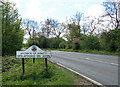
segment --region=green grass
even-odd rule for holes
[[[65,51],[72,52],[76,52],[89,53],[99,54],[110,55],[120,55],[120,53],[118,52],[114,52],[104,51],[92,50],[79,50],[67,49],[50,49],[50,48],[47,50],[52,50]]]
[[[89,53],[98,54],[111,55],[120,55],[120,52],[114,52],[104,51],[92,50],[79,50],[67,49],[61,49],[49,48],[42,48],[40,49],[52,50],[65,51],[72,52],[76,52]],[[26,49],[28,48],[27,46]]]
[[[48,67],[46,70],[44,59],[37,59],[35,60],[35,64],[33,64],[33,60],[31,59],[25,59],[25,73],[23,76],[22,69],[22,65],[21,63],[22,59],[17,59],[13,56],[7,56],[2,58],[4,72],[2,74],[2,85],[73,85],[78,84],[83,85],[87,84],[89,85],[93,85],[92,83],[78,75],[77,75],[74,73],[70,72],[70,71],[63,68],[57,65],[50,62],[48,62]]]

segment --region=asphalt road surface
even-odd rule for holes
[[[52,56],[51,60],[55,62],[56,63],[62,64],[63,65],[80,73],[94,80],[103,84],[104,85],[118,85],[118,65],[119,67],[118,62],[118,56],[104,55],[96,54],[82,53],[72,52],[56,51],[52,51]]]

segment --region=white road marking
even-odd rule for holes
[[[94,60],[89,58],[85,58],[85,59],[98,62],[108,64],[119,66],[119,64],[106,62],[98,60]]]
[[[119,64],[111,63],[112,64],[118,66],[119,66]]]
[[[84,58],[87,59],[89,60],[89,58]]]

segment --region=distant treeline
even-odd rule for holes
[[[65,41],[64,39],[56,37],[57,38],[47,38],[43,36],[37,37],[36,36],[34,44],[40,47],[41,48],[47,48],[62,49],[66,49],[81,50],[96,50],[100,51],[98,50],[108,51],[112,52],[119,51],[120,47],[119,49],[119,44],[120,30],[118,29],[114,29],[116,30],[112,30],[108,32],[103,32],[99,38],[96,36],[91,35],[93,36],[88,35],[90,36],[82,35],[81,33],[81,37],[77,38],[75,38],[72,42],[68,41]],[[31,39],[29,39],[27,44],[26,45],[26,46],[30,47],[29,46],[33,45],[33,40]]]

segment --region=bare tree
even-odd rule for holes
[[[42,25],[41,30],[44,35],[46,34],[48,38],[50,35],[51,35],[55,37],[60,37],[61,34],[64,28],[63,29],[63,24],[58,22],[58,21],[54,19],[48,18],[49,19],[45,20],[45,22],[41,24],[41,27]]]
[[[37,36],[38,24],[36,21],[32,20],[30,20],[30,27],[32,30],[32,37],[33,39]]]
[[[98,30],[98,32],[100,27],[98,26],[101,24],[102,20],[100,18],[92,17],[87,17],[88,22],[87,25],[89,27],[89,31],[88,29],[90,35],[93,35],[95,32],[95,30]]]
[[[63,23],[59,23],[56,31],[56,36],[59,37],[60,37],[63,32],[64,34],[65,26]]]
[[[55,19],[51,19],[50,26],[51,24],[51,34],[55,36],[56,38],[58,36],[59,30],[58,31],[60,23],[56,20]]]
[[[41,25],[41,31],[43,35],[47,35],[47,37],[49,37],[51,33],[51,19],[47,18]]]
[[[32,38],[32,34],[31,33],[32,29],[30,27],[30,20],[28,19],[24,19],[23,22],[23,27],[25,31],[25,34],[28,34],[30,36],[30,40]]]
[[[25,31],[25,34],[28,34],[30,37],[31,40],[33,38],[36,37],[36,35],[38,27],[38,23],[36,21],[28,19],[24,19],[23,22],[23,27]]]
[[[80,26],[83,26],[81,28],[83,32],[84,35],[86,35],[87,31],[88,33],[89,28],[87,24],[85,23],[84,23]]]
[[[114,26],[116,30],[120,25],[120,18],[119,17],[120,13],[119,12],[120,8],[120,4],[119,0],[116,2],[114,1],[116,0],[108,0],[105,2],[103,2],[103,6],[105,7],[107,13],[105,13],[107,14],[103,16],[109,16],[111,19],[110,24],[111,22]]]

